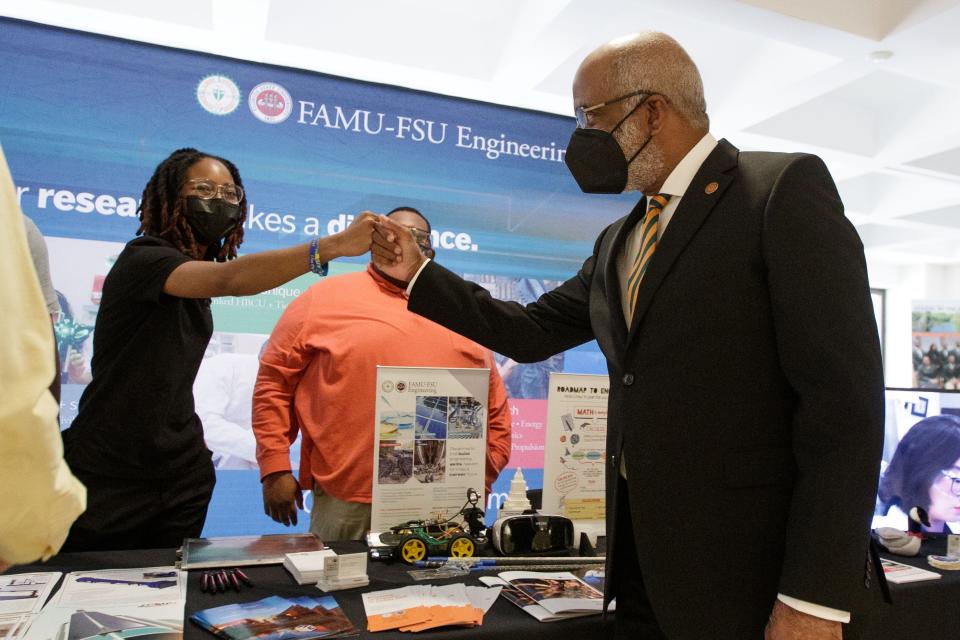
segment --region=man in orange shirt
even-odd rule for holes
[[[296,507],[302,507],[301,487],[313,489],[311,531],[323,540],[360,539],[369,528],[373,473],[374,416],[377,365],[490,369],[486,486],[487,492],[510,457],[511,421],[506,392],[490,351],[406,309],[406,283],[392,277],[390,267],[382,270],[371,263],[366,270],[323,280],[310,287],[287,308],[277,324],[262,355],[253,398],[253,427],[262,482],[265,513],[284,525],[297,524]],[[424,254],[432,258],[429,221],[415,209],[403,206],[386,215],[412,230]],[[289,448],[299,432],[302,436],[299,484],[290,471]]]

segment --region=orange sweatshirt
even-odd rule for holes
[[[314,482],[330,495],[343,501],[371,503],[377,365],[490,369],[486,486],[487,491],[509,459],[511,448],[511,418],[505,389],[490,351],[408,310],[404,292],[378,275],[368,266],[367,270],[318,281],[289,305],[277,324],[262,355],[253,398],[253,425],[261,476],[290,469],[289,449],[298,432],[302,432],[300,485],[311,489]]]

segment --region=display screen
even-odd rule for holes
[[[960,392],[910,389],[887,389],[884,445],[876,511],[873,520],[873,527],[891,526],[905,531],[909,525],[907,515],[913,507],[920,507],[926,512],[931,523],[925,530],[939,532],[960,532]]]

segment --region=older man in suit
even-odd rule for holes
[[[641,191],[644,196],[631,213],[604,229],[578,274],[527,307],[500,301],[417,254],[410,235],[385,220],[374,235],[376,260],[407,265],[411,279],[409,308],[518,361],[535,361],[595,338],[606,356],[611,380],[607,452],[608,598],[617,596],[615,637],[691,639],[841,638],[842,625],[863,602],[869,584],[868,535],[882,442],[883,387],[880,354],[861,241],[846,218],[835,186],[822,160],[812,155],[744,152],[710,135],[700,73],[683,48],[664,33],[643,33],[604,44],[583,60],[572,87],[578,124],[569,144],[565,161],[585,192]]]

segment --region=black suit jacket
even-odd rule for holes
[[[607,358],[611,382],[607,450],[607,536],[613,534],[619,455],[625,454],[633,529],[647,592],[660,625],[670,638],[759,638],[778,592],[837,609],[857,611],[866,592],[868,535],[875,496],[883,432],[883,380],[879,347],[861,241],[846,217],[832,179],[820,158],[806,154],[744,153],[722,140],[696,174],[660,241],[641,286],[632,327],[624,325],[616,260],[630,229],[643,217],[646,201],[600,233],[592,255],[573,278],[526,307],[492,299],[486,291],[431,263],[422,271],[412,291],[409,308],[517,361],[536,361],[594,338]],[[606,584],[615,584],[616,563],[611,554]]]

